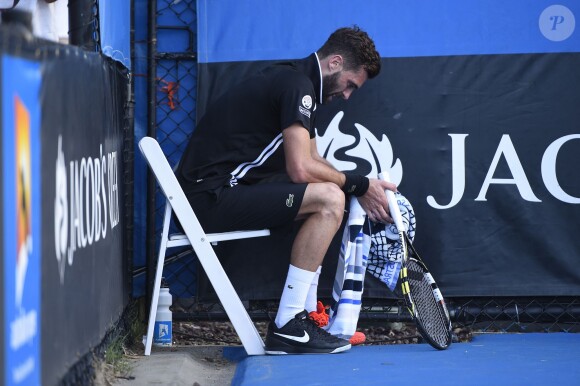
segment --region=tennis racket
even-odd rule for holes
[[[441,292],[426,266],[416,251],[407,234],[395,195],[392,191],[386,190],[391,215],[397,228],[401,243],[403,256],[400,274],[400,282],[404,300],[421,336],[434,348],[441,350],[448,348],[452,341],[450,317]],[[390,182],[388,173],[380,173],[379,178]]]

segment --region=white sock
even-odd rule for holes
[[[316,272],[312,282],[309,289],[308,294],[306,299],[305,308],[309,313],[317,310],[317,302],[318,300],[317,295],[317,291],[318,283],[321,272],[321,266],[319,266]]]
[[[275,321],[277,327],[281,328],[290,320],[305,309],[305,303],[312,281],[317,272],[312,272],[301,269],[290,264],[286,281],[280,302],[277,315]]]

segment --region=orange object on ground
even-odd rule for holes
[[[364,333],[356,331],[353,336],[349,339],[349,342],[354,346],[362,344],[366,341],[366,337]]]

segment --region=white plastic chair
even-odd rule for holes
[[[242,343],[248,355],[265,355],[264,343],[247,312],[217,257],[211,244],[220,241],[266,236],[271,233],[268,229],[252,231],[238,231],[222,233],[206,234],[203,230],[177,179],[158,143],[153,137],[143,137],[139,143],[140,149],[157,180],[167,200],[163,223],[163,227],[150,310],[145,346],[145,354],[150,356],[157,308],[166,251],[170,248],[191,245],[197,256]],[[185,234],[169,235],[169,230],[172,212],[174,212],[183,228]]]

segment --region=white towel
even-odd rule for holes
[[[333,285],[329,324],[324,328],[332,334],[344,338],[350,338],[356,330],[362,302],[362,296],[364,288],[364,277],[367,270],[393,290],[397,282],[402,256],[398,233],[394,224],[387,225],[371,223],[355,197],[351,198],[349,216],[344,230],[335,279]],[[400,193],[396,193],[397,200],[410,238],[414,237],[416,224],[413,210],[410,204]]]
[[[368,257],[367,271],[387,285],[390,290],[394,292],[398,279],[401,266],[402,254],[402,249],[397,228],[395,224],[372,224],[371,229],[371,244]],[[395,196],[397,200],[405,229],[411,241],[414,239],[416,228],[416,220],[412,206],[407,199],[396,191]]]

